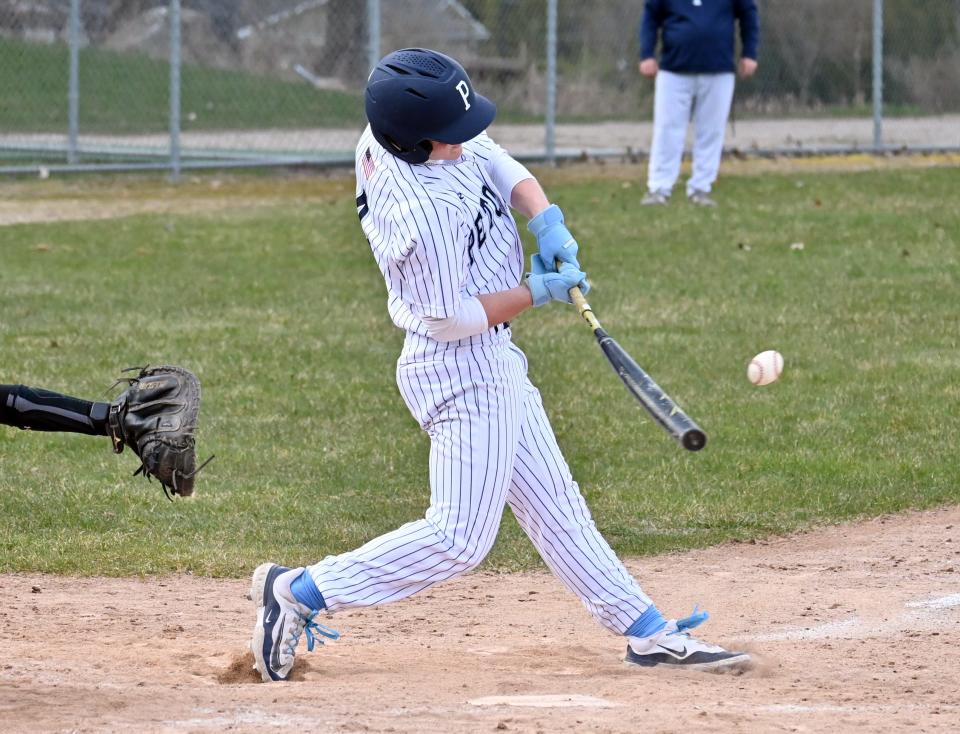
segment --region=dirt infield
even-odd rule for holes
[[[401,732],[527,732],[958,731],[960,720],[960,508],[954,507],[823,529],[787,538],[630,561],[629,565],[665,612],[682,616],[699,600],[715,615],[702,629],[704,637],[755,652],[757,669],[739,676],[643,671],[619,663],[625,644],[593,624],[581,606],[547,573],[496,575],[476,573],[438,586],[410,600],[385,607],[340,614],[326,622],[342,632],[343,640],[299,657],[296,683],[264,685],[256,682],[245,647],[253,619],[246,580],[224,581],[186,576],[138,579],[68,578],[23,574],[0,576],[3,662],[0,666],[0,728],[7,731],[99,731],[180,732],[293,730]]]

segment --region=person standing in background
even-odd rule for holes
[[[694,126],[693,169],[685,191],[691,203],[704,206],[716,206],[709,194],[718,174],[723,147],[725,128],[732,101],[737,69],[743,79],[756,72],[759,40],[759,18],[755,0],[646,0],[639,32],[640,54],[639,71],[643,76],[655,79],[654,126],[648,174],[648,192],[641,202],[645,205],[666,205],[679,175],[688,124],[691,120]],[[739,65],[735,65],[735,24],[739,24],[742,49]],[[658,38],[662,44],[659,64],[656,57]]]

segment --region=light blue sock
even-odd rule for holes
[[[638,618],[637,618],[624,634],[627,636],[642,638],[651,636],[662,629],[666,626],[666,621],[656,607],[652,605]]]
[[[298,602],[312,610],[321,610],[326,608],[325,600],[316,585],[310,573],[305,570],[292,582],[290,587],[292,595]]]

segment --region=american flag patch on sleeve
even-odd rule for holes
[[[375,171],[376,167],[369,147],[365,152],[362,159],[362,164],[365,177],[369,180]]]

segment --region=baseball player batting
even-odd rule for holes
[[[386,55],[369,76],[364,99],[369,123],[356,148],[356,201],[361,226],[385,281],[389,316],[407,334],[397,365],[397,385],[411,413],[430,438],[429,471],[431,501],[425,516],[341,555],[330,556],[304,569],[262,563],[253,574],[251,596],[258,611],[251,647],[263,681],[288,679],[300,636],[305,633],[309,651],[319,639],[339,636],[314,620],[320,610],[336,611],[397,601],[478,566],[493,545],[506,504],[550,568],[604,628],[627,637],[626,662],[636,665],[715,670],[746,666],[751,658],[698,640],[687,632],[707,618],[705,611],[668,622],[627,571],[597,529],[556,440],[538,391],[527,376],[527,358],[513,342],[511,321],[531,307],[570,301],[571,287],[590,288],[577,260],[579,246],[533,176],[483,132],[495,117],[495,104],[475,92],[466,72],[456,60],[426,49],[402,49]],[[539,248],[525,277],[521,239],[510,208],[527,217]]]

